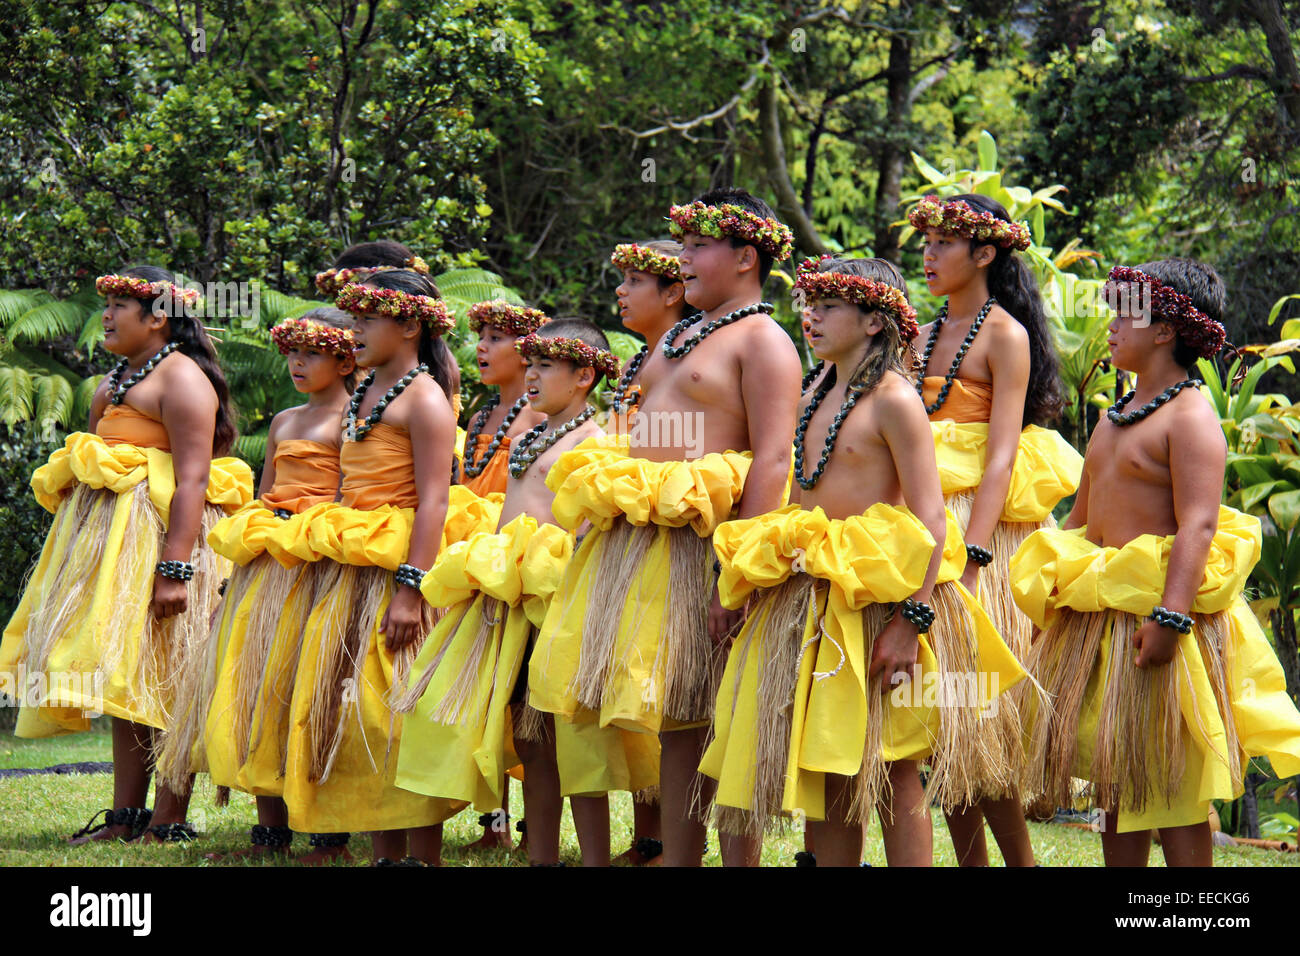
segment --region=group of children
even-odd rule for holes
[[[459,430],[459,370],[442,337],[456,325],[423,261],[397,242],[351,246],[316,282],[335,302],[270,330],[306,403],[273,418],[257,497],[248,465],[226,456],[236,432],[214,345],[167,271],[144,265],[103,277],[105,348],[122,359],[94,393],[89,432],[72,434],[31,479],[55,523],[0,647],[0,672],[24,689],[17,734],[40,737],[86,729],[93,713],[113,717],[114,805],[71,839],[193,840],[185,815],[196,772],[257,798],[249,854],[288,854],[294,833],[311,834],[307,863],[347,856],[350,833],[369,831],[376,865],[438,864],[444,821],[472,805],[485,832],[478,846],[511,848],[508,779],[522,778],[525,818],[515,823],[532,865],[560,865],[560,812],[568,796],[585,866],[611,863],[609,792],[633,792],[636,828],[625,861],[699,866],[713,824],[726,865],[757,865],[765,832],[795,822],[804,832],[803,863],[859,866],[868,820],[877,815],[891,866],[932,862],[930,806],[944,811],[960,864],[987,865],[986,819],[1008,865],[1034,865],[1024,802],[1041,797],[1069,807],[1086,795],[1105,812],[1102,839],[1107,864],[1144,864],[1156,828],[1169,864],[1210,863],[1209,801],[1239,795],[1249,756],[1267,756],[1281,776],[1300,772],[1300,716],[1286,694],[1281,667],[1240,594],[1260,549],[1260,522],[1220,505],[1226,447],[1215,415],[1190,378],[1196,360],[1223,347],[1224,286],[1211,268],[1182,258],[1113,269],[1107,284],[1112,362],[1138,382],[1100,421],[1083,460],[1049,425],[1062,411],[1056,353],[1033,275],[1021,257],[1029,231],[985,196],[925,197],[908,214],[924,241],[925,284],[945,305],[921,328],[901,272],[886,260],[825,257],[798,266],[793,290],[816,366],[808,372],[761,294],[774,264],[790,257],[793,236],[765,203],[741,189],[716,189],[668,212],[672,238],[616,246],[620,319],[647,344],[623,368],[597,326],[496,300],[470,308],[480,379],[497,393]],[[1060,529],[1051,512],[1072,493],[1076,502]],[[590,399],[604,379],[610,407],[599,414]]]

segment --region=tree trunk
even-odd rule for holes
[[[897,217],[903,171],[904,155],[895,138],[910,118],[911,53],[910,40],[906,34],[896,33],[891,37],[887,78],[887,109],[882,143],[877,158],[878,177],[874,210],[876,233],[874,247],[874,255],[899,265],[901,257],[897,231],[889,225]]]
[[[1293,133],[1300,130],[1300,72],[1290,38],[1290,30],[1280,0],[1257,0],[1249,5],[1252,16],[1256,19],[1265,35],[1266,43],[1273,61],[1273,79],[1279,104],[1285,114],[1286,123]]]
[[[1249,839],[1260,839],[1258,807],[1256,789],[1261,775],[1252,772],[1246,775],[1244,783],[1244,793],[1242,798],[1243,816],[1239,835]]]
[[[802,205],[790,179],[781,129],[775,80],[769,77],[760,89],[760,129],[763,157],[769,179],[774,192],[776,209],[789,225],[794,235],[796,247],[803,252],[815,257],[830,252],[809,216],[805,214]]]
[[[1297,637],[1294,613],[1291,607],[1280,600],[1280,607],[1270,612],[1270,617],[1276,650],[1284,671],[1287,692],[1293,701],[1300,702],[1300,651],[1297,647]]]

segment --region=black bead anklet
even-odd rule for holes
[[[149,832],[158,840],[165,843],[189,842],[197,839],[197,833],[189,824],[180,822],[156,825],[148,828]]]
[[[272,826],[254,825],[250,832],[250,838],[252,845],[263,846],[274,848],[287,847],[292,843],[293,832],[288,826]]]
[[[107,808],[95,814],[84,828],[72,835],[71,840],[99,832],[111,826],[128,826],[131,832],[129,837],[125,838],[128,842],[137,839],[148,825],[152,815],[152,810],[145,808],[125,808],[117,809]],[[101,813],[105,815],[104,821],[96,825],[95,821]]]
[[[967,544],[966,549],[968,560],[980,567],[987,567],[993,560],[993,555],[991,551],[975,545]]]
[[[350,838],[350,833],[315,833],[311,834],[309,839],[310,845],[314,848],[333,848],[346,846]]]

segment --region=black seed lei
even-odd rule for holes
[[[795,478],[802,489],[811,490],[818,483],[831,456],[842,423],[863,393],[861,385],[850,385],[839,411],[830,425],[822,452],[812,476],[804,477],[805,437],[811,419],[835,382],[836,376],[833,368],[815,392],[812,399],[799,420],[795,436],[794,465]]]
[[[140,383],[163,359],[177,349],[177,343],[169,342],[146,362],[142,367],[123,382],[122,378],[129,364],[127,359],[122,358],[110,374],[110,389],[109,400],[111,404],[117,405],[121,404],[128,390],[135,385]]]
[[[508,464],[508,472],[512,478],[519,479],[524,475],[532,463],[563,437],[590,419],[596,410],[589,404],[577,415],[553,430],[538,442],[539,437],[545,429],[546,422],[535,426],[523,435],[519,439],[512,447]]]
[[[806,392],[813,382],[821,372],[825,365],[824,360],[818,360],[816,364],[805,374],[802,380],[800,389],[801,395]]]
[[[956,354],[937,397],[935,404],[926,406],[927,415],[933,415],[943,406],[961,365],[976,336],[989,312],[996,302],[991,296],[979,310]],[[918,396],[924,393],[923,379],[929,367],[929,363],[943,323],[949,313],[946,301],[937,314],[925,347],[922,362],[922,379],[917,381],[916,385]]]
[[[477,445],[477,439],[492,412],[500,402],[500,395],[493,395],[486,406],[475,415],[465,442],[465,447],[468,453],[464,465],[464,474],[469,478],[477,477],[487,467],[506,435],[514,420],[527,403],[526,392],[512,406],[495,432],[492,439],[481,458],[476,461],[471,458]]]
[[[623,414],[630,410],[631,404],[627,400],[629,390],[633,379],[639,371],[648,354],[649,346],[645,345],[640,350],[629,362],[614,390],[611,404],[612,414]]]
[[[357,441],[364,439],[374,425],[379,423],[387,406],[406,389],[418,374],[428,371],[427,366],[421,364],[404,375],[376,404],[362,424],[357,425],[357,415],[364,396],[373,382],[376,373],[373,369],[357,388],[350,401],[344,418],[345,432],[348,440]]]
[[[761,312],[771,314],[774,307],[771,303],[762,302],[738,309],[706,324],[696,333],[685,340],[681,347],[669,344],[696,320],[697,316],[687,316],[674,325],[665,336],[663,342],[663,354],[670,359],[682,358],[702,341],[720,328],[747,316]]]
[[[1122,414],[1122,409],[1135,397],[1136,389],[1131,390],[1108,409],[1107,416],[1110,422],[1118,426],[1126,426],[1134,424],[1146,418],[1185,388],[1192,387],[1200,384],[1199,380],[1190,378],[1168,387],[1149,402],[1134,411]]]

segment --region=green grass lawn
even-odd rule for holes
[[[253,797],[233,792],[228,807],[213,807],[214,788],[201,776],[189,816],[202,838],[191,845],[145,846],[104,843],[72,848],[63,839],[81,827],[94,813],[112,801],[110,775],[49,775],[0,779],[0,804],[7,820],[0,839],[0,866],[169,866],[267,865],[259,861],[215,863],[204,860],[204,854],[238,849],[248,845],[248,828],[257,821]],[[43,767],[64,763],[111,760],[111,741],[106,729],[45,740],[23,740],[7,735],[0,739],[0,768]],[[1030,823],[1030,834],[1039,861],[1046,866],[1100,866],[1102,861],[1099,834],[1059,825]],[[525,866],[523,855],[495,851],[483,853],[461,849],[481,835],[476,813],[464,812],[446,824],[444,863],[451,866]],[[1300,855],[1248,848],[1229,847],[1214,849],[1215,866],[1300,866]],[[629,794],[611,795],[612,845],[616,854],[626,849],[631,837],[632,806]],[[764,866],[789,866],[802,845],[800,835],[793,832],[767,838],[763,852]],[[932,814],[936,865],[956,865],[941,814]],[[580,865],[580,853],[567,809],[562,828],[562,858],[571,865]],[[865,858],[874,866],[886,865],[878,827],[871,828]],[[369,861],[369,840],[358,834],[351,842],[356,865]],[[711,832],[706,865],[720,866],[717,837]],[[516,815],[523,806],[519,784],[513,781],[510,803]],[[1153,847],[1151,865],[1164,865],[1159,849]],[[990,835],[990,850],[995,866],[1002,862]],[[295,837],[295,851],[307,850],[306,837]]]

